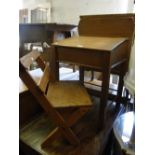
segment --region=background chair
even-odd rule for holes
[[[67,139],[70,143],[74,145],[78,145],[80,142],[78,138],[72,130],[71,127],[89,110],[92,105],[91,99],[86,90],[79,82],[67,81],[55,81],[51,82],[49,79],[50,74],[49,73],[49,69],[48,65],[43,62],[38,52],[32,51],[32,52],[26,55],[20,59],[19,64],[19,75],[22,80],[28,88],[29,90],[32,94],[37,100],[48,115],[50,119],[54,122],[57,127],[47,136],[42,144],[42,147],[44,147],[49,144],[50,144],[56,139],[60,137],[61,135]],[[44,73],[38,85],[35,82],[28,72],[27,69],[33,61],[36,61]],[[65,109],[65,112],[62,110]]]

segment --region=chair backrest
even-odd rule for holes
[[[52,56],[51,52],[52,48],[50,47],[48,48],[44,48],[44,50],[45,51],[41,52],[41,58],[46,62],[50,62],[51,60],[51,56]]]
[[[25,68],[28,69],[30,68],[31,64],[35,61],[38,63],[42,70],[44,70],[45,66],[44,62],[43,64],[42,61],[42,60],[40,56],[40,53],[36,51],[31,51],[31,52],[27,54],[21,58],[20,57],[20,61]]]
[[[29,86],[28,87],[29,89],[31,82],[35,85],[37,86],[35,87],[40,87],[37,89],[39,89],[44,93],[46,93],[46,91],[49,81],[49,68],[47,64],[46,66],[42,59],[40,53],[36,51],[33,51],[29,53],[21,58],[19,62],[20,71],[19,73],[21,74],[19,74],[21,78],[24,82],[25,83],[25,82],[29,81],[29,82],[25,84]],[[36,61],[38,65],[42,70],[44,72],[43,75],[40,80],[39,84],[37,85],[27,70],[29,69],[31,65],[34,61]],[[27,75],[24,77],[27,77],[27,81],[26,81],[22,75]]]
[[[51,113],[50,111],[54,109],[52,105],[53,104],[50,104],[46,96],[46,90],[48,85],[49,79],[49,69],[47,65],[45,65],[40,56],[40,53],[36,51],[33,51],[24,56],[19,60],[19,75],[21,79],[25,84],[29,90],[32,94],[37,100],[46,112],[50,114],[48,115],[51,115]],[[36,61],[43,71],[44,72],[42,77],[38,85],[31,76],[28,71],[29,66],[31,65],[33,61]]]

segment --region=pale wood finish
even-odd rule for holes
[[[43,58],[41,53],[40,55],[40,53],[36,51],[33,51],[29,53],[21,58],[20,59],[21,62],[24,66],[25,67],[28,69],[29,69],[31,64],[35,61],[38,63],[40,68],[34,70],[30,70],[28,71],[29,73],[32,77],[34,81],[38,84],[40,83],[41,78],[43,74],[43,72],[46,66],[44,62],[43,61],[44,56]],[[19,93],[22,93],[27,91],[28,89],[21,79],[19,79]]]
[[[62,83],[63,85],[62,87],[61,84],[57,85],[61,88],[57,89],[59,90],[63,89],[63,96],[59,95],[59,93],[55,90],[48,89],[49,77],[49,70],[47,64],[44,70],[44,74],[40,81],[39,87],[34,81],[29,74],[24,66],[28,66],[31,61],[27,60],[23,60],[26,59],[33,59],[31,60],[37,59],[35,60],[40,59],[40,55],[38,53],[32,52],[31,53],[24,57],[19,63],[20,73],[20,77],[26,85],[30,91],[40,104],[47,113],[52,121],[59,127],[59,134],[61,131],[61,133],[71,144],[76,145],[80,143],[79,139],[77,137],[72,130],[70,125],[68,123],[63,117],[60,112],[55,109],[55,108],[58,101],[59,107],[60,109],[61,105],[64,109],[66,103],[66,107],[76,107],[80,109],[85,109],[85,106],[87,106],[87,109],[92,106],[92,103],[90,98],[87,92],[83,90],[85,88],[81,85],[77,85],[77,83],[73,84],[72,82],[71,87],[70,86],[70,84],[66,83],[64,88],[64,83]],[[70,92],[71,91],[73,90],[68,90],[71,88],[75,90],[75,94],[71,97]],[[46,91],[48,95],[49,90],[53,96],[46,96]],[[74,113],[69,115],[71,116],[69,117],[77,117]],[[78,120],[74,118],[72,122],[72,124],[73,124]],[[48,140],[52,135],[48,137],[44,143],[48,144],[47,143]],[[80,94],[81,96],[77,99],[76,94]],[[74,95],[75,97],[76,102],[73,102],[69,103],[67,102],[74,101]],[[83,116],[82,112],[78,117],[79,118]],[[55,96],[58,96],[57,100],[56,100]],[[55,85],[53,82],[51,86]],[[61,101],[62,100],[63,106],[62,104],[60,104]],[[68,101],[63,101],[66,99]],[[53,140],[57,137],[55,135],[55,137]],[[60,96],[62,98],[61,99],[60,101]],[[23,61],[24,65],[22,63]],[[39,63],[42,64],[42,63],[43,62]],[[81,103],[81,104],[78,103],[82,102]]]
[[[55,73],[53,79],[58,80],[59,78],[59,62],[61,61],[65,62],[69,62],[77,64],[81,66],[92,68],[93,70],[97,70],[101,71],[103,75],[102,80],[102,86],[100,95],[101,103],[99,119],[99,129],[103,128],[104,116],[104,110],[106,106],[108,95],[109,84],[109,80],[111,68],[115,67],[126,62],[128,58],[127,57],[126,52],[128,49],[128,39],[124,37],[117,37],[104,37],[84,36],[79,36],[77,37],[63,40],[53,44],[53,58],[51,62],[52,66],[54,62],[55,66]],[[83,84],[84,81],[84,77],[81,71],[80,72],[80,79]],[[83,47],[79,46],[79,44],[83,46]]]
[[[48,62],[51,60],[51,50],[52,50],[50,46],[49,48],[45,48],[43,52],[41,54],[41,56],[40,56],[43,61]]]
[[[52,102],[54,107],[58,108],[67,107],[87,106],[91,106],[91,100],[85,88],[78,82],[77,83],[73,82],[67,82],[61,81],[63,82],[59,82],[51,83],[49,86],[49,88],[47,94],[47,98]]]
[[[106,14],[104,15],[96,15],[80,16],[80,20],[78,28],[79,30],[79,34],[81,35],[88,36],[113,37],[127,37],[130,39],[132,39],[134,30],[134,21],[135,15],[133,14]]]
[[[47,84],[48,86],[50,76],[49,73],[50,69],[49,71],[49,67],[47,64],[46,67],[45,67],[43,75],[39,82],[39,86],[42,91],[45,92],[46,92]]]
[[[125,37],[129,39],[129,42],[128,49],[126,52],[128,60],[129,58],[131,47],[132,42],[134,37],[135,25],[135,14],[131,13],[129,14],[114,14],[96,15],[90,15],[80,16],[80,20],[78,28],[79,29],[79,33],[80,35],[89,36],[112,37]],[[127,69],[128,61],[126,64],[126,71]]]
[[[127,14],[110,14],[100,15],[96,15],[80,16],[80,20],[78,28],[79,32],[79,35],[89,36],[106,37],[124,37],[128,38],[129,42],[128,49],[126,52],[127,56],[128,54],[128,60],[130,55],[131,45],[134,37],[135,25],[135,14],[131,13]]]
[[[108,136],[108,131],[111,131],[112,126],[113,122],[115,119],[116,115],[114,114],[118,113],[114,111],[113,105],[110,109],[110,103],[107,110],[108,112],[108,116],[106,120],[106,126],[98,135],[96,132],[97,118],[98,116],[99,100],[97,99],[94,100],[94,107],[81,119],[72,127],[76,134],[79,138],[81,142],[79,146],[77,147],[70,145],[63,139],[58,140],[52,143],[49,142],[47,146],[47,143],[44,148],[41,148],[41,145],[48,135],[50,135],[52,129],[54,133],[58,130],[55,126],[51,121],[47,115],[40,115],[36,118],[31,120],[31,122],[26,125],[21,131],[20,129],[20,137],[24,143],[26,145],[31,149],[35,150],[37,153],[47,155],[96,155],[103,154],[104,147],[105,149],[106,147],[106,143]],[[26,150],[25,150],[25,154],[28,155],[32,153],[27,153]],[[26,148],[22,147],[23,150]]]
[[[128,58],[129,60],[129,58],[131,47],[132,42],[134,37],[135,25],[135,14],[131,13],[127,14],[114,14],[96,15],[90,15],[80,16],[80,20],[78,28],[79,29],[79,33],[80,35],[89,36],[112,37],[125,37],[129,39],[128,51],[126,51]],[[128,64],[127,62],[126,67]],[[127,68],[126,69],[127,71]]]
[[[121,44],[123,42],[127,39],[123,37],[117,37],[113,38],[109,37],[94,37],[90,36],[92,37],[86,36],[79,36],[70,38],[57,42],[53,43],[53,45],[64,47],[75,47],[83,49],[101,50],[102,51],[103,49],[107,51],[111,51]]]
[[[80,20],[78,28],[79,30],[79,34],[83,36],[84,34],[84,36],[111,37],[124,37],[128,38],[129,42],[128,44],[128,48],[126,51],[126,55],[127,61],[122,65],[124,66],[115,66],[115,68],[111,70],[111,73],[116,74],[118,74],[120,79],[119,82],[118,96],[121,97],[123,86],[123,78],[128,69],[128,66],[131,48],[134,37],[135,25],[135,14],[131,13],[127,13],[129,14],[114,14],[96,15],[90,15],[80,16]]]
[[[67,135],[71,135],[68,138],[68,139],[70,143],[75,145],[79,144],[79,140],[78,139],[72,131],[67,125],[63,118],[49,102],[47,98],[45,96],[41,90],[36,84],[27,72],[20,62],[20,75],[21,79],[22,79],[29,89],[29,90],[34,96],[45,110],[48,114],[49,116],[52,120],[54,122],[63,129],[61,129],[63,134],[66,136]]]
[[[118,89],[116,98],[122,99],[122,95],[124,80],[124,76],[128,70],[128,67],[131,49],[132,44],[134,39],[135,31],[135,14],[133,13],[128,13],[126,14],[114,14],[94,15],[88,15],[80,16],[80,20],[78,28],[80,37],[81,36],[85,36],[104,37],[123,37],[128,38],[128,48],[124,48],[124,50],[126,51],[119,55],[112,55],[113,58],[111,58],[116,60],[118,56],[122,59],[122,54],[125,54],[126,56],[126,61],[123,60],[118,62],[117,65],[113,65],[112,70],[111,68],[110,73],[115,74],[117,74],[119,77]],[[84,69],[81,69],[81,72],[84,72]],[[92,80],[93,78],[93,71],[92,73]],[[101,80],[103,80],[103,77],[101,77]],[[83,74],[85,73],[80,73]]]

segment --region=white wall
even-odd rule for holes
[[[41,7],[39,6],[44,7],[51,7],[51,0],[21,0],[22,2],[22,8],[26,8],[33,9],[37,7]]]
[[[130,11],[128,8],[129,2],[132,2],[132,0],[76,0],[78,1],[72,0],[65,0],[65,2],[64,4],[64,0],[53,0],[52,3],[53,10],[52,17],[52,21],[54,21],[62,23],[67,23],[78,24],[80,15],[96,14],[100,14],[117,13],[125,13]]]
[[[74,24],[78,24],[80,15],[97,14],[119,13],[123,13],[132,12],[133,10],[133,1],[135,0],[22,0],[23,2],[23,8],[31,8],[31,9],[39,6],[46,7],[51,7],[51,11],[49,17],[50,17],[49,22],[66,23]]]

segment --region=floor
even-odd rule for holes
[[[51,144],[51,146],[44,149],[40,149],[42,148],[40,146],[43,140],[48,134],[54,126],[52,123],[45,114],[43,114],[33,120],[33,122],[27,126],[26,126],[21,130],[20,131],[20,139],[25,143],[31,148],[32,148],[37,152],[41,154],[48,155],[97,155],[102,154],[103,149],[104,151],[105,144],[107,141],[108,132],[109,133],[112,126],[112,122],[113,122],[115,117],[116,117],[117,112],[114,111],[114,106],[110,101],[107,109],[106,124],[104,130],[97,134],[97,122],[98,112],[99,102],[97,98],[94,98],[94,108],[81,119],[73,128],[73,129],[80,139],[81,140],[81,144],[77,147],[72,146],[68,144],[65,140],[60,139]]]

